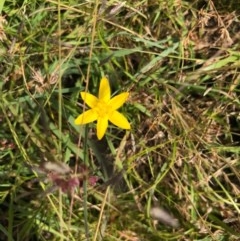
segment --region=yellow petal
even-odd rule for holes
[[[98,96],[100,100],[104,101],[106,103],[110,100],[111,94],[111,92],[109,82],[107,78],[105,77],[104,76],[101,80],[99,90],[99,96]]]
[[[104,135],[108,126],[108,118],[106,117],[102,118],[98,118],[97,127],[97,136],[99,140],[102,139],[102,138]]]
[[[116,111],[114,111],[112,115],[109,117],[109,121],[110,121],[115,125],[123,129],[130,129],[131,127],[130,128],[130,123],[128,121],[125,116],[123,116],[120,112]]]
[[[80,92],[82,98],[87,105],[92,108],[96,106],[98,101],[98,98],[91,94],[86,92]]]
[[[81,125],[89,123],[94,121],[97,120],[98,116],[96,112],[92,110],[87,110],[89,111],[86,111],[77,117],[74,121],[75,124],[77,125]]]
[[[112,110],[116,110],[123,105],[126,101],[129,95],[129,93],[127,92],[123,92],[125,93],[122,93],[112,98],[108,103],[108,104],[111,108]]]

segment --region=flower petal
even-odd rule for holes
[[[111,94],[111,92],[109,82],[107,78],[105,77],[104,76],[101,80],[99,90],[99,96],[98,94],[99,99],[105,102],[106,103],[110,100]]]
[[[86,92],[80,92],[81,96],[81,97],[88,106],[92,108],[95,107],[98,101],[98,98],[91,94]]]
[[[75,124],[77,125],[81,125],[89,123],[94,121],[97,120],[98,116],[96,112],[92,110],[87,110],[89,111],[86,111],[77,117],[74,121]]]
[[[102,138],[104,135],[108,126],[108,118],[106,117],[102,118],[98,118],[97,127],[97,136],[99,140],[102,139]]]
[[[128,129],[132,128],[130,126],[130,124],[124,115],[123,115],[119,112],[118,111],[114,111],[112,115],[110,116],[109,117],[109,121],[110,121],[115,125],[123,129]]]
[[[123,92],[125,93],[122,93],[112,98],[108,103],[108,104],[111,108],[112,110],[116,110],[122,106],[126,101],[129,95],[129,93],[127,92]]]

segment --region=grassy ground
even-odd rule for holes
[[[239,73],[240,7],[239,1],[193,1],[166,0],[118,1],[76,1],[72,0],[18,1],[5,0],[0,2],[0,125],[0,240],[16,241],[41,240],[104,240],[108,241],[187,240],[205,241],[216,240],[240,240],[240,164],[239,160],[240,124]],[[102,141],[96,139],[96,122],[80,129],[72,122],[85,108],[78,92],[88,89],[92,94],[97,94],[100,78],[105,75],[109,77],[114,95],[128,90],[131,96],[121,110],[131,123],[131,130],[127,132],[111,125]],[[57,183],[42,167],[45,162],[65,162],[76,172],[81,182],[80,187],[70,194],[63,193],[60,188],[53,190]],[[89,182],[96,177],[100,179],[93,185]],[[43,170],[40,175],[37,169]]]

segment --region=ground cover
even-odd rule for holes
[[[30,1],[26,0],[18,1],[5,0],[0,3],[0,178],[0,240],[117,240],[128,241],[157,240],[218,240],[240,240],[240,212],[239,111],[240,107],[239,94],[239,56],[240,5],[234,1],[181,1],[177,0],[109,1],[66,1],[62,0]],[[110,82],[112,97],[126,92],[127,102],[114,105],[130,124],[132,128],[123,128],[110,123],[103,136],[95,121],[85,125],[76,125],[75,119],[85,111],[89,110],[89,104],[79,92],[86,92],[98,97],[100,82],[104,75]],[[100,102],[105,98],[99,98],[98,107],[103,105],[103,113],[109,114],[110,108]],[[109,118],[115,122],[118,118]]]

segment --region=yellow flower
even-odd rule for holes
[[[130,125],[127,119],[120,113],[116,110],[119,108],[125,103],[130,93],[126,92],[122,93],[112,98],[111,97],[111,92],[109,82],[107,78],[103,77],[101,80],[99,90],[98,98],[90,93],[84,92],[80,92],[81,96],[84,101],[91,109],[86,111],[80,115],[75,119],[75,125],[81,125],[86,124],[97,120],[97,136],[99,140],[103,137],[105,133],[108,126],[108,120],[118,127],[125,129],[130,129]]]

